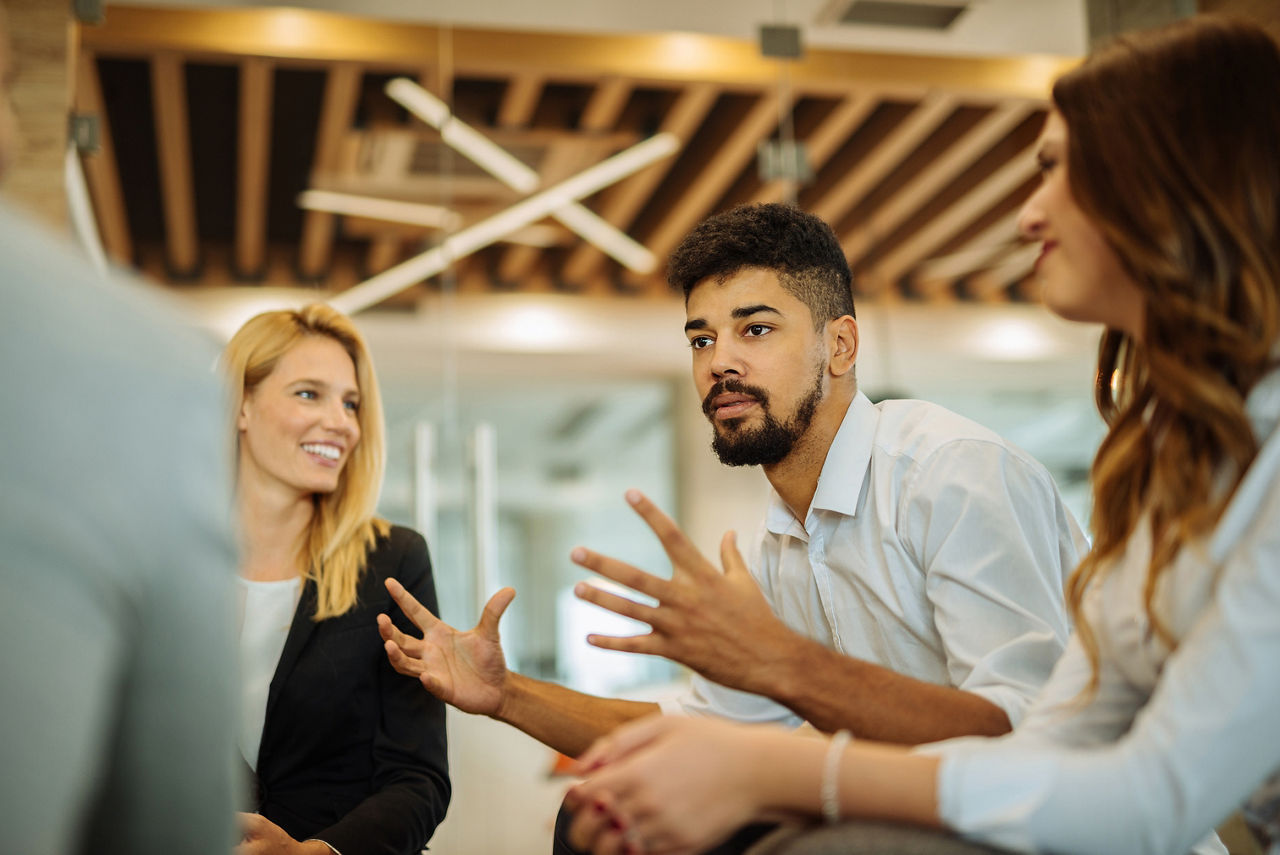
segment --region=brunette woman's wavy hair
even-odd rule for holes
[[[1146,609],[1157,632],[1171,645],[1174,641],[1151,606],[1160,578],[1184,544],[1210,533],[1259,447],[1245,410],[1245,397],[1272,366],[1280,323],[1280,49],[1261,29],[1243,22],[1206,15],[1113,42],[1057,81],[1052,98],[1068,129],[1067,172],[1073,199],[1101,232],[1143,294],[1144,320],[1139,338],[1109,329],[1101,341],[1096,386],[1097,406],[1110,427],[1092,466],[1094,547],[1068,583],[1068,599],[1097,676],[1098,644],[1080,611],[1087,589],[1115,560],[1144,515],[1151,521],[1152,552],[1145,592]]]
[[[356,412],[361,435],[340,475],[337,488],[329,494],[314,493],[314,512],[304,541],[300,546],[305,567],[304,578],[315,581],[317,588],[316,622],[343,614],[355,605],[358,582],[367,565],[367,556],[377,537],[389,534],[389,523],[373,516],[385,469],[385,426],[377,381],[365,341],[349,318],[325,304],[312,304],[297,310],[272,311],[260,314],[246,322],[229,342],[223,354],[222,365],[231,384],[233,431],[239,452],[239,433],[233,424],[245,398],[274,370],[281,357],[306,337],[327,337],[339,343],[353,359],[361,402]]]

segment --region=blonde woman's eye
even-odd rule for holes
[[[349,411],[354,412],[358,412],[359,408],[359,402],[355,401],[345,401],[344,405]]]
[[[314,400],[318,396],[314,390],[303,389],[305,390],[298,390],[295,394],[299,397],[309,400]]]

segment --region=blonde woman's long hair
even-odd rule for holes
[[[273,371],[282,356],[306,337],[326,337],[338,342],[353,359],[361,402],[356,412],[361,436],[340,475],[337,487],[332,493],[313,495],[314,513],[300,548],[304,578],[315,581],[317,592],[316,622],[343,614],[356,605],[358,581],[366,568],[368,553],[378,537],[389,533],[389,523],[374,516],[385,467],[385,427],[377,380],[365,342],[350,319],[325,304],[312,304],[300,309],[266,312],[247,321],[229,342],[223,354],[223,368],[231,382],[233,427],[238,457],[240,435],[233,422],[247,396]]]
[[[1155,630],[1170,646],[1176,642],[1152,607],[1161,576],[1185,544],[1210,533],[1259,447],[1244,406],[1247,394],[1274,365],[1280,313],[1280,49],[1260,28],[1208,15],[1117,41],[1056,82],[1052,98],[1068,129],[1067,159],[1070,188],[1075,201],[1101,232],[1143,294],[1144,324],[1140,338],[1109,330],[1101,341],[1096,387],[1097,406],[1110,427],[1092,466],[1094,547],[1068,583],[1068,600],[1097,679],[1098,643],[1081,610],[1087,591],[1114,563],[1142,518],[1150,519],[1152,546],[1144,603]]]

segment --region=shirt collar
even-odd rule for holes
[[[855,516],[859,497],[870,466],[871,452],[880,414],[878,410],[860,390],[854,397],[828,450],[820,475],[810,510],[830,511],[848,516]],[[775,534],[785,534],[794,525],[799,525],[788,508],[775,491],[772,490],[765,520],[766,529]]]

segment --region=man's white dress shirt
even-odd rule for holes
[[[1069,633],[1063,598],[1063,583],[1088,545],[1043,465],[984,427],[938,406],[921,401],[894,400],[875,405],[858,392],[829,450],[803,526],[774,492],[750,568],[773,609],[790,628],[843,653],[925,681],[969,690],[1000,706],[1015,725],[1061,655]],[[663,703],[664,712],[717,715],[740,721],[801,724],[795,713],[769,699],[732,690],[696,675],[686,694]]]
[[[938,743],[921,750],[940,754],[939,811],[948,825],[965,835],[1013,850],[1098,855],[1183,855],[1269,775],[1280,770],[1280,437],[1274,434],[1280,411],[1280,371],[1260,382],[1247,400],[1257,437],[1269,437],[1209,539],[1185,546],[1163,576],[1153,601],[1161,622],[1178,642],[1172,652],[1150,624],[1143,600],[1151,547],[1149,526],[1140,525],[1109,573],[1087,595],[1084,612],[1100,644],[1099,692],[1086,705],[1080,699],[1092,673],[1081,644],[1074,639],[1018,731],[996,740],[964,739]],[[1213,838],[1194,847],[1196,852],[1224,851]]]

